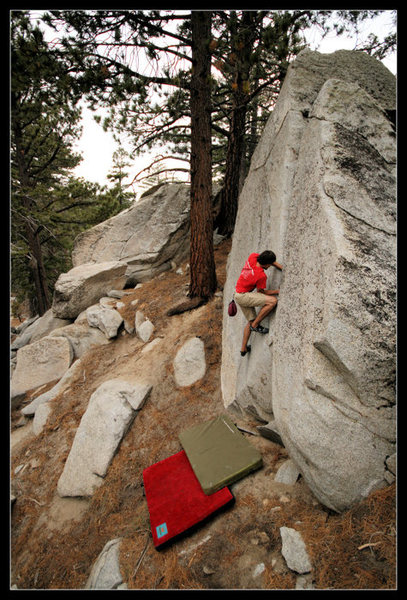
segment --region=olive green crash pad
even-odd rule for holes
[[[205,494],[209,495],[245,476],[252,471],[261,467],[263,463],[261,455],[243,436],[227,415],[220,415],[206,422],[194,426],[179,433],[179,439],[194,472]]]

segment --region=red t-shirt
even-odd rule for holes
[[[236,293],[244,293],[253,291],[257,286],[257,289],[265,289],[267,282],[267,276],[262,267],[256,266],[256,264],[259,253],[252,253],[247,260],[237,281],[236,288]]]

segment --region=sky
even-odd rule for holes
[[[104,132],[102,126],[95,122],[91,110],[83,109],[83,134],[75,149],[82,154],[83,160],[75,170],[75,175],[83,177],[87,180],[104,185],[108,183],[107,174],[112,170],[113,164],[112,157],[113,153],[118,147],[110,132]],[[353,50],[357,40],[331,34],[321,41],[319,31],[315,30],[307,35],[307,40],[310,44],[311,49],[324,53],[330,53],[340,49]],[[124,182],[129,183],[137,173],[147,166],[153,158],[153,154],[149,154],[142,157],[136,157],[134,164],[128,168],[129,178]],[[371,25],[366,27],[379,35],[391,24],[391,10],[384,13],[381,17],[375,20],[374,29]],[[397,57],[395,53],[388,58],[383,60],[384,65],[395,75],[397,71]],[[143,190],[140,186],[135,185],[131,188],[138,196]],[[364,35],[362,30],[360,35]]]

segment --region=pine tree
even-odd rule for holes
[[[109,217],[118,208],[112,205],[112,199],[105,195],[99,186],[73,177],[72,171],[82,159],[74,151],[74,145],[80,134],[80,111],[75,104],[80,96],[76,92],[76,83],[71,74],[69,63],[63,61],[59,54],[48,47],[39,28],[32,25],[28,13],[24,11],[13,11],[11,15],[11,257],[11,279],[12,289],[21,300],[27,295],[34,311],[41,315],[50,308],[54,283],[61,272],[71,268],[70,253],[75,235],[85,228]]]
[[[113,154],[113,166],[111,170],[107,175],[107,179],[113,183],[113,187],[109,191],[110,194],[117,199],[120,211],[129,207],[134,198],[134,193],[127,191],[123,181],[129,175],[125,168],[130,166],[130,163],[128,162],[129,154],[124,148],[120,147]]]

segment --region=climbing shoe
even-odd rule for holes
[[[258,327],[254,327],[250,326],[250,331],[256,332],[259,333],[265,334],[269,332],[269,329],[264,327],[260,325],[256,326]]]
[[[251,348],[250,344],[249,346],[248,344],[245,351],[240,351],[240,353],[242,357],[246,355],[246,354],[250,352]]]

